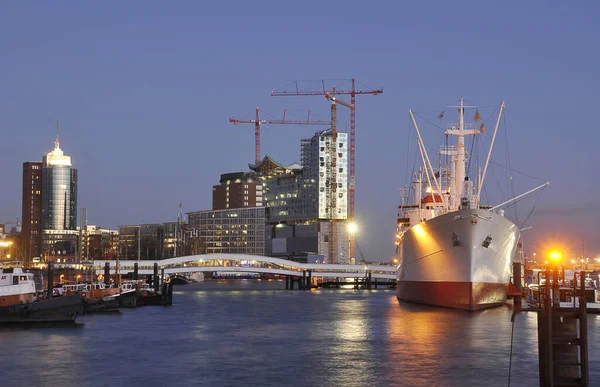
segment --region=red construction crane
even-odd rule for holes
[[[260,124],[281,124],[304,125],[331,125],[331,121],[314,120],[310,121],[310,110],[308,113],[306,120],[290,120],[286,119],[286,115],[287,111],[285,109],[281,120],[265,120],[259,118],[259,107],[256,107],[256,114],[255,119],[247,120],[237,119],[233,118],[229,118],[230,122],[235,124],[246,123],[250,123],[255,125],[255,162],[257,165],[260,161]]]
[[[271,96],[301,96],[330,95],[351,95],[350,110],[350,143],[349,180],[349,218],[350,222],[354,222],[355,192],[355,134],[356,130],[355,123],[356,103],[355,96],[361,94],[367,94],[378,95],[383,93],[383,88],[375,90],[356,90],[355,85],[355,79],[351,78],[351,90],[344,90],[326,89],[324,81],[321,81],[322,85],[322,90],[300,90],[298,86],[298,81],[295,82],[295,90],[289,91],[272,91]],[[354,236],[352,231],[350,234],[350,258],[354,257]],[[338,100],[337,103],[342,102]]]

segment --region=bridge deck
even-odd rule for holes
[[[155,262],[160,270],[164,269],[165,274],[200,272],[230,272],[259,273],[296,276],[302,276],[303,272],[310,272],[313,277],[365,278],[370,272],[372,278],[387,279],[391,280],[395,279],[396,267],[391,265],[360,264],[356,265],[344,264],[306,264],[278,258],[262,256],[239,254],[205,254],[171,258],[160,260],[125,260],[119,262],[119,270],[120,274],[126,274],[134,271],[134,265],[138,263],[138,273],[142,275],[152,274]],[[111,274],[115,272],[116,266],[116,260],[94,260],[91,266],[98,271],[104,270],[105,264],[109,262]],[[56,264],[57,267],[83,266],[81,264]]]

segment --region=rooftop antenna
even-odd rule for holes
[[[59,122],[57,119],[56,124],[56,139],[54,143],[55,144],[55,148],[58,148],[59,146]]]

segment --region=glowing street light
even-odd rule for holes
[[[351,221],[348,225],[348,229],[349,233],[354,234],[356,233],[358,228],[356,223],[352,222]]]

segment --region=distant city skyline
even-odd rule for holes
[[[115,7],[102,4],[4,4],[0,17],[0,32],[10,38],[0,42],[2,52],[0,120],[3,193],[0,203],[0,223],[21,218],[22,162],[39,159],[53,142],[55,120],[61,121],[61,145],[79,171],[78,208],[89,208],[89,223],[114,229],[121,225],[176,221],[180,202],[185,212],[211,209],[213,187],[224,172],[247,171],[255,156],[252,125],[233,126],[228,117],[250,116],[256,106],[275,115],[274,109],[310,109],[315,120],[329,118],[329,104],[323,97],[273,98],[269,93],[298,79],[357,79],[361,88],[385,88],[382,96],[357,98],[357,178],[356,209],[359,242],[368,260],[390,260],[393,255],[395,223],[400,188],[404,188],[414,160],[407,158],[409,131],[407,110],[412,108],[437,125],[436,115],[463,95],[469,103],[493,107],[503,100],[507,102],[506,129],[497,158],[503,161],[503,145],[509,144],[511,168],[552,183],[549,188],[522,207],[521,220],[536,206],[526,225],[534,227],[523,234],[525,251],[542,256],[545,249],[558,245],[573,255],[583,251],[592,258],[600,255],[598,194],[600,184],[593,174],[600,134],[595,116],[600,55],[594,48],[600,28],[594,23],[600,15],[600,7],[594,2],[572,4],[516,3],[499,8],[492,4],[468,2],[462,7],[450,3],[369,5],[357,2],[346,7],[321,3],[262,7],[244,2],[236,5],[183,2],[176,7],[132,1]],[[286,165],[298,161],[297,140],[310,137],[319,127],[263,126],[261,150]],[[514,173],[516,194],[536,185],[538,181]],[[433,149],[439,145],[440,131],[429,125],[426,141]],[[487,177],[490,191],[506,177],[500,167]],[[344,131],[349,121],[349,112],[338,109],[338,127]]]

